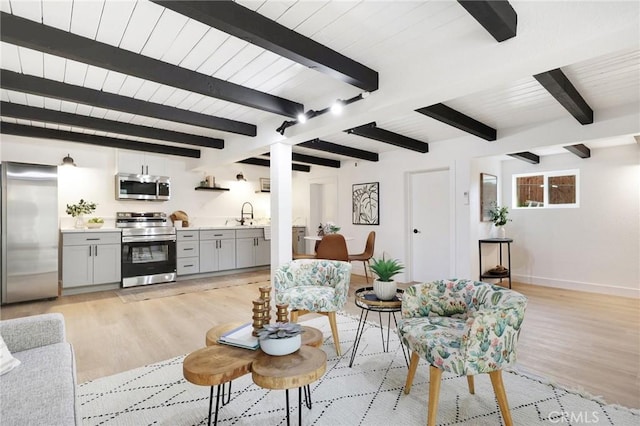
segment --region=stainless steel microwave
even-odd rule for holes
[[[116,200],[138,200],[161,201],[165,201],[170,199],[170,178],[162,176],[143,175],[133,174],[116,174],[115,179]]]

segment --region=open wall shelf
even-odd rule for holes
[[[227,191],[231,190],[229,188],[215,187],[195,187],[195,190],[199,190],[214,191]]]

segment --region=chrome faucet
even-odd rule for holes
[[[250,202],[246,202],[242,205],[241,212],[241,219],[237,221],[241,224],[239,225],[244,225],[245,221],[245,217],[246,215],[250,215],[250,219],[253,220],[254,218],[253,206]],[[250,205],[249,206],[251,210],[245,214],[244,209],[246,205]]]

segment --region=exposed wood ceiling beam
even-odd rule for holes
[[[116,148],[156,153],[195,158],[200,158],[200,150],[157,144],[148,143],[88,134],[65,131],[3,122],[0,125],[0,133],[20,136],[78,142],[96,146]]]
[[[302,104],[199,73],[90,39],[76,35],[66,31],[40,24],[30,20],[2,12],[0,33],[3,41],[58,56],[163,84],[253,108],[288,117],[296,117],[298,113],[305,112]]]
[[[346,133],[353,134],[375,140],[386,143],[403,148],[423,153],[428,153],[428,144],[381,128],[376,127],[375,121],[367,124],[350,129],[345,130]]]
[[[329,48],[237,3],[230,1],[171,1],[151,0],[154,2],[181,14],[273,52],[279,55],[357,87],[370,92],[378,89],[378,73],[367,67]]]
[[[116,121],[75,114],[5,102],[0,102],[0,112],[2,116],[53,123],[99,130],[116,133],[193,145],[211,148],[224,149],[224,140],[162,129]]]
[[[341,168],[341,161],[324,158],[318,157],[297,153],[292,153],[292,161],[293,161],[318,165],[335,168]],[[265,156],[270,156],[270,153],[266,153]]]
[[[457,0],[463,8],[464,7],[499,43],[517,35],[517,14],[507,0],[491,0],[487,1],[475,0]]]
[[[252,157],[242,160],[238,161],[238,163],[254,165],[266,167],[270,167],[270,160],[266,159]],[[292,170],[297,171],[306,172],[310,172],[311,167],[307,165],[296,164],[292,164]]]
[[[530,152],[518,152],[520,153],[517,153],[507,154],[512,157],[526,162],[532,164],[539,164],[540,158],[539,156]]]
[[[6,70],[0,70],[0,79],[2,88],[32,94],[75,102],[93,106],[176,122],[249,136],[256,136],[256,126],[251,124],[207,115],[123,96],[46,79],[22,74]]]
[[[583,125],[594,123],[593,110],[592,110],[560,68],[534,75],[534,78],[568,111]]]
[[[459,129],[489,141],[495,141],[497,137],[497,130],[486,125],[464,114],[441,103],[440,103],[415,110],[418,112],[445,123]]]
[[[590,149],[586,146],[583,144],[576,144],[568,146],[564,146],[565,149],[579,157],[584,159],[586,158],[590,158],[591,154],[590,153]]]
[[[337,144],[318,139],[312,140],[298,144],[297,146],[345,156],[371,161],[379,162],[379,157],[378,153],[368,151]]]

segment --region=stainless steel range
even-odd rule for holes
[[[126,212],[117,212],[116,227],[122,228],[122,287],[128,287],[176,281],[176,230],[167,220],[166,214],[159,212],[146,213]]]

